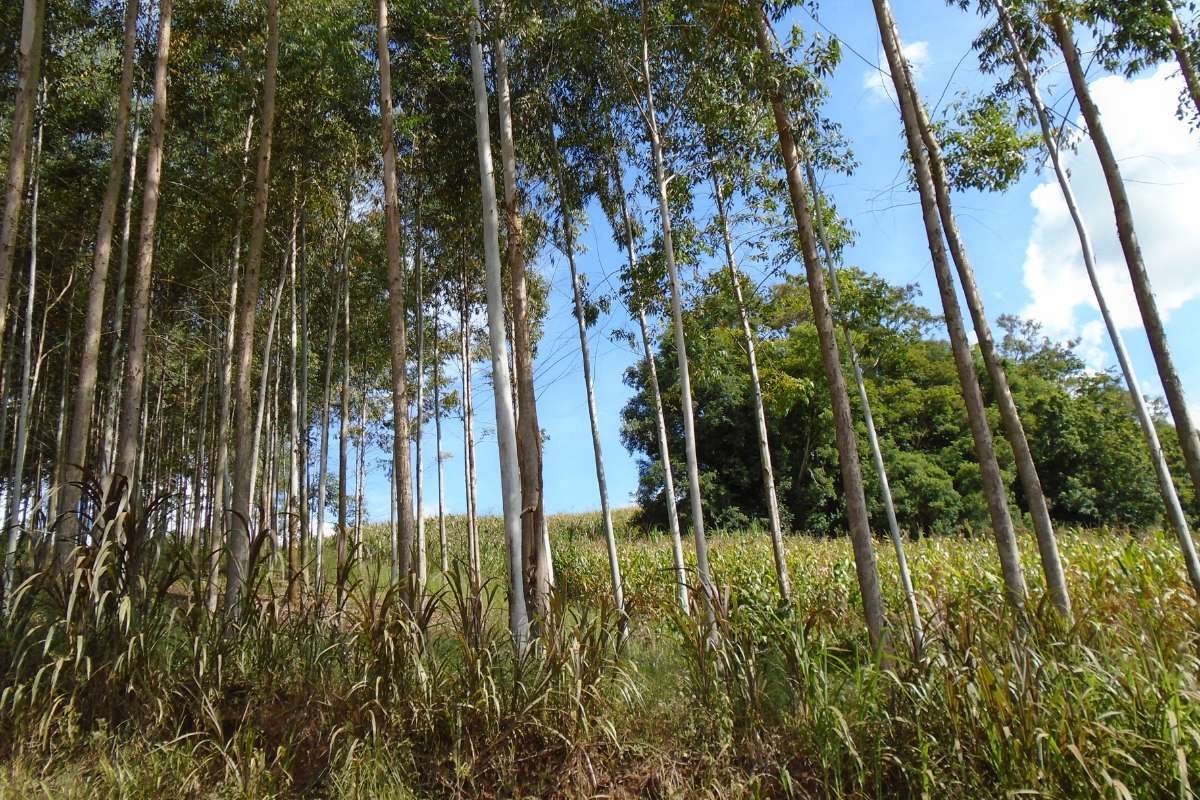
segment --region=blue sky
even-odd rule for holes
[[[1130,187],[1140,237],[1193,413],[1200,414],[1200,352],[1193,346],[1198,328],[1192,315],[1200,311],[1200,218],[1195,200],[1200,189],[1200,132],[1189,132],[1174,116],[1178,77],[1169,66],[1128,79],[1095,71],[1092,84]],[[925,303],[937,311],[937,293],[915,196],[908,191],[901,167],[900,117],[874,65],[880,60],[878,34],[869,2],[825,2],[820,22],[843,41],[843,62],[831,81],[826,113],[842,124],[860,165],[852,176],[831,176],[823,186],[859,233],[846,260],[896,283],[918,283]],[[1033,171],[1003,196],[967,192],[956,196],[956,210],[991,319],[1009,312],[1038,319],[1055,338],[1082,338],[1081,351],[1092,369],[1109,368],[1115,361],[1091,299],[1075,239],[1051,173]],[[550,311],[536,364],[539,421],[550,437],[545,446],[545,494],[549,512],[582,511],[599,507],[569,275],[561,252],[546,250],[534,265],[551,280]],[[969,43],[982,25],[978,17],[929,0],[896,0],[894,12],[921,90],[929,103],[988,86],[991,79],[980,74]],[[1084,141],[1070,160],[1076,188],[1094,239],[1103,279],[1147,394],[1161,395],[1116,240],[1111,211],[1090,144]],[[614,328],[634,329],[617,306],[589,332],[606,470],[613,506],[630,505],[637,482],[636,462],[619,441],[620,410],[631,394],[621,376],[638,355],[609,337]],[[499,513],[500,505],[493,399],[483,365],[476,365],[476,389],[480,512]],[[602,286],[624,261],[598,208],[588,216],[597,223],[581,231],[577,263],[595,289]],[[452,513],[464,510],[461,422],[449,418],[443,424],[447,506]],[[388,518],[388,487],[382,451],[368,454],[367,511],[374,521]],[[425,430],[425,510],[436,513],[437,493],[432,423]],[[1061,70],[1053,68],[1041,85],[1049,103],[1077,120],[1064,91],[1069,86]],[[811,33],[819,28],[800,11],[779,27],[798,24]]]

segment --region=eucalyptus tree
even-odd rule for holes
[[[1071,613],[1071,604],[1053,527],[1041,482],[991,329],[969,257],[953,211],[946,165],[939,139],[916,88],[906,61],[901,57],[900,66],[905,72],[900,81],[904,86],[904,94],[899,96],[902,110],[916,126],[924,152],[923,158],[930,174],[930,181],[948,249],[956,269],[973,324],[982,358],[989,378],[1007,439],[1012,448],[1018,476],[1028,507],[1050,598],[1057,610],[1068,618]],[[889,5],[883,3],[883,12],[889,23],[880,22],[881,33],[895,51],[900,53],[900,39]]]
[[[68,438],[62,464],[61,503],[67,514],[56,534],[55,565],[60,570],[67,572],[72,550],[77,539],[78,524],[77,509],[84,466],[87,462],[87,452],[97,384],[102,325],[116,207],[122,183],[132,90],[140,0],[127,0],[125,10],[122,70],[115,118],[109,171],[97,225],[91,277],[88,288],[86,314],[83,327],[83,341]]]
[[[663,468],[663,481],[669,532],[671,537],[676,586],[676,596],[682,612],[689,612],[687,578],[667,430],[657,372],[646,317],[646,307],[654,296],[662,296],[655,284],[650,290],[644,285],[649,282],[644,264],[636,255],[636,240],[641,228],[635,224],[626,193],[620,159],[614,150],[612,157],[612,193],[617,199],[616,208],[620,215],[619,221],[611,219],[612,201],[605,204],[610,215],[610,224],[616,238],[625,249],[627,261],[623,283],[627,308],[637,317],[641,347],[652,393],[659,453]]]
[[[509,625],[518,652],[523,653],[528,642],[529,620],[525,601],[522,562],[521,488],[512,393],[507,359],[505,355],[506,337],[499,243],[499,224],[491,146],[490,124],[482,41],[480,0],[473,0],[473,15],[470,22],[470,48],[480,182],[483,207],[483,241],[486,271],[487,308],[492,367],[494,401],[500,464],[502,500],[508,573]]]
[[[876,17],[890,74],[897,91],[905,135],[920,197],[923,222],[944,312],[944,316],[966,407],[977,459],[980,465],[984,493],[991,519],[993,535],[996,541],[1008,600],[1017,610],[1025,610],[1027,591],[1018,553],[1015,532],[1008,505],[1008,498],[999,466],[972,352],[966,333],[949,260],[930,160],[917,111],[915,94],[910,88],[911,79],[887,0],[873,0]]]
[[[32,134],[43,47],[43,32],[46,0],[24,0],[17,52],[17,89],[10,129],[9,152],[3,210],[0,219],[0,354],[2,352],[14,257],[20,226],[20,216],[26,188],[25,179],[30,142]]]
[[[235,469],[233,479],[232,518],[227,541],[226,608],[235,617],[239,614],[249,567],[250,510],[254,449],[252,438],[251,375],[255,312],[259,293],[259,275],[267,218],[279,46],[279,18],[277,0],[266,0],[267,49],[264,73],[254,200],[250,230],[250,239],[243,276],[236,326],[236,378],[234,400]]]
[[[1162,317],[1153,290],[1135,227],[1132,208],[1116,154],[1106,134],[1099,109],[1092,97],[1070,20],[1064,11],[1055,6],[1048,17],[1051,32],[1060,50],[1091,141],[1098,158],[1112,204],[1118,237],[1150,347],[1173,419],[1193,487],[1200,494],[1200,435],[1191,417],[1182,382],[1168,343]]]
[[[414,527],[411,465],[409,455],[409,425],[405,293],[405,271],[401,261],[400,222],[396,178],[396,158],[393,119],[387,0],[377,0],[378,27],[377,36],[377,56],[379,64],[381,127],[384,173],[383,177],[388,273],[388,300],[391,340],[391,386],[393,421],[393,459],[399,520],[398,563],[402,599],[412,608],[415,598],[413,568]]]
[[[751,384],[757,435],[757,442],[761,464],[763,487],[766,498],[776,576],[780,593],[785,602],[790,602],[791,589],[786,560],[776,487],[756,352],[756,339],[743,293],[743,278],[736,261],[726,205],[726,189],[714,166],[711,176],[717,218],[726,265],[741,324],[742,334],[747,356],[747,366]]]
[[[503,203],[506,226],[506,260],[512,309],[512,348],[518,411],[516,419],[517,449],[521,481],[522,552],[526,600],[534,616],[545,619],[549,612],[550,574],[550,552],[543,544],[543,529],[545,525],[541,431],[538,421],[533,373],[533,348],[531,340],[530,301],[526,275],[526,239],[522,214],[513,119],[513,95],[510,83],[506,40],[504,36],[496,36],[493,50],[503,182]],[[515,15],[509,13],[501,23],[515,26]],[[509,9],[501,3],[497,5],[503,12]]]
[[[557,135],[553,129],[549,133],[555,176],[555,191],[559,200],[559,228],[562,250],[568,263],[572,289],[573,309],[579,337],[583,379],[592,439],[594,463],[601,508],[601,516],[607,551],[613,602],[623,630],[626,622],[626,615],[619,557],[614,530],[604,463],[587,331],[591,309],[585,301],[583,284],[576,265],[576,235],[572,209],[574,205],[571,186],[565,176],[567,172],[558,146]]]
[[[32,396],[36,378],[33,363],[36,357],[32,351],[33,332],[35,327],[34,313],[38,280],[38,215],[40,176],[44,123],[41,112],[44,108],[44,99],[40,109],[35,109],[37,128],[33,143],[30,190],[28,278],[23,326],[21,372],[11,470],[4,518],[5,546],[2,577],[0,575],[0,613],[5,613],[13,590],[17,552],[22,523],[20,512],[24,491],[24,472],[29,436]]]
[[[986,0],[979,5],[982,12],[995,11],[997,25],[983,34],[978,41],[984,68],[993,71],[1001,68],[1001,61],[1007,61],[1019,82],[1029,108],[1037,119],[1044,147],[1077,234],[1084,266],[1144,436],[1167,514],[1184,553],[1187,570],[1194,589],[1200,593],[1200,567],[1186,518],[1158,434],[1155,422],[1144,397],[1122,335],[1115,321],[1099,279],[1091,236],[1078,204],[1067,168],[1063,162],[1059,140],[1049,111],[1037,86],[1037,77],[1026,53],[1032,49],[1019,32],[1028,33],[1031,21],[1025,17],[1015,18],[1004,0]]]
[[[756,2],[752,9],[754,39],[759,53],[770,72],[760,78],[771,107],[786,175],[791,205],[800,243],[821,351],[823,366],[832,401],[837,448],[858,580],[872,649],[879,654],[888,648],[888,633],[880,589],[848,393],[846,388],[821,261],[818,254],[811,209],[802,174],[801,155],[795,141],[789,101],[798,102],[784,95],[790,85],[780,73],[770,20],[761,2]],[[828,67],[818,62],[814,70],[819,71]],[[828,61],[830,56],[817,57]]]
[[[157,48],[154,71],[150,135],[145,168],[138,247],[130,309],[129,327],[126,340],[122,402],[117,439],[114,472],[123,480],[133,482],[137,473],[138,456],[143,452],[142,400],[146,371],[146,342],[150,310],[149,305],[151,277],[156,240],[155,235],[164,149],[167,109],[167,71],[171,42],[172,0],[160,0]],[[126,494],[132,499],[137,496],[137,487],[131,483]],[[131,543],[131,548],[136,555],[139,543]]]
[[[683,321],[683,289],[677,264],[672,223],[672,181],[676,193],[687,193],[686,178],[680,172],[668,173],[667,140],[685,141],[686,137],[669,128],[680,121],[680,95],[688,76],[685,55],[671,45],[673,17],[681,10],[671,3],[640,0],[638,4],[613,4],[604,13],[605,34],[612,50],[609,59],[634,118],[644,129],[651,156],[651,173],[657,205],[661,238],[668,279],[673,335],[678,362],[691,520],[696,552],[696,569],[700,590],[704,596],[709,620],[713,617],[716,592],[711,577],[705,529],[691,385]],[[673,104],[665,119],[660,118],[657,103],[660,90],[669,90]]]
[[[857,349],[850,326],[843,321],[842,330],[846,350],[857,389],[870,451],[880,486],[880,492],[890,537],[896,554],[901,587],[905,597],[914,640],[914,649],[918,654],[923,646],[924,634],[923,625],[910,572],[886,467]],[[806,178],[813,196],[813,214],[818,243],[827,266],[830,287],[835,308],[840,310],[842,299],[837,267],[826,233],[824,204],[811,161],[805,161]]]

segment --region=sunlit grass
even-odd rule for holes
[[[499,520],[481,520],[486,592],[477,601],[464,589],[464,520],[450,518],[451,574],[433,574],[421,614],[410,616],[387,589],[390,547],[384,526],[366,527],[345,612],[337,616],[330,597],[336,551],[326,542],[327,596],[288,607],[277,568],[267,565],[256,591],[261,603],[237,627],[207,618],[192,597],[187,574],[171,579],[172,552],[161,552],[145,588],[120,598],[120,562],[109,550],[92,553],[66,585],[34,577],[22,589],[0,639],[0,797],[238,797],[649,796],[1192,797],[1200,769],[1200,608],[1186,585],[1175,544],[1159,534],[1065,531],[1059,537],[1076,611],[1073,623],[1060,620],[1036,591],[1023,622],[1004,606],[993,544],[988,537],[923,539],[906,543],[928,638],[920,661],[912,660],[890,546],[876,548],[893,631],[893,656],[885,668],[870,656],[848,542],[795,536],[786,542],[795,595],[791,608],[778,603],[768,542],[760,532],[713,535],[712,564],[718,592],[717,636],[711,636],[697,608],[687,617],[675,607],[669,539],[633,531],[629,511],[617,515],[631,634],[622,644],[609,602],[608,567],[595,516],[578,515],[552,522],[558,590],[554,614],[535,653],[519,661],[506,636]],[[1042,584],[1032,539],[1021,540],[1030,589]],[[436,522],[427,528],[431,566],[438,564]]]

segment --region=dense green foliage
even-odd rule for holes
[[[842,270],[843,303],[838,316],[856,335],[902,528],[914,535],[986,527],[987,514],[951,353],[912,287],[898,287],[856,270]],[[1052,343],[1031,323],[1004,317],[1002,352],[1054,518],[1066,524],[1138,528],[1158,524],[1162,514],[1160,497],[1128,396],[1115,375],[1088,370],[1072,344]],[[845,529],[833,430],[819,359],[808,292],[801,278],[790,274],[755,300],[753,314],[761,344],[758,350],[781,504],[793,530],[829,534]],[[687,311],[689,356],[697,405],[699,456],[711,523],[735,529],[766,517],[755,437],[745,351],[727,277],[723,273],[700,285]],[[639,498],[647,523],[665,528],[661,466],[644,364],[626,374],[635,394],[623,412],[623,441],[641,456]],[[674,351],[665,337],[656,356],[673,453],[683,452]],[[1173,459],[1181,461],[1171,427],[1160,418],[1160,430]],[[876,487],[867,489],[876,527],[885,527]],[[1015,485],[1010,449],[997,439],[1007,480]],[[674,485],[686,488],[680,460]],[[1187,493],[1184,500],[1194,512],[1195,500]],[[978,371],[987,391],[987,379],[980,362]],[[863,464],[871,463],[864,443]]]

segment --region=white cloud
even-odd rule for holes
[[[1200,150],[1195,135],[1173,116],[1182,84],[1175,67],[1165,64],[1149,77],[1131,80],[1118,76],[1103,77],[1090,84],[1109,138],[1119,160],[1132,207],[1139,240],[1161,314],[1166,318],[1200,294],[1200,234],[1195,198],[1200,197]],[[1023,267],[1023,281],[1032,298],[1022,314],[1041,322],[1049,335],[1062,338],[1083,336],[1083,357],[1095,368],[1109,362],[1107,337],[1100,323],[1094,295],[1083,266],[1078,238],[1052,172],[1045,182],[1035,187],[1030,196],[1035,213]],[[1072,177],[1072,184],[1093,241],[1102,288],[1120,329],[1138,329],[1141,321],[1115,228],[1112,206],[1093,146],[1087,140],[1080,142],[1077,152],[1063,154]]]
[[[877,101],[889,100],[894,102],[894,87],[890,75],[887,71],[887,60],[882,48],[878,54],[877,61],[880,69],[869,69],[863,73],[862,86],[868,93],[869,97]],[[930,61],[928,41],[914,41],[902,47],[902,53],[909,63],[914,79],[921,79],[924,68]]]

